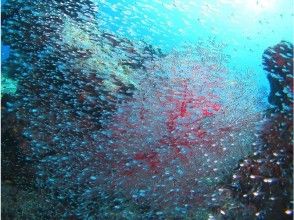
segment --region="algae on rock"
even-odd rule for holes
[[[17,81],[7,77],[8,76],[2,75],[1,78],[1,97],[5,94],[15,94],[17,90],[17,86],[18,82]]]

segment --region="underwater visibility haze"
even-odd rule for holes
[[[6,219],[189,219],[201,220],[236,219],[281,220],[293,218],[293,32],[294,4],[292,0],[73,0],[48,0],[44,1],[26,0],[7,0],[1,2],[1,177],[1,218]]]

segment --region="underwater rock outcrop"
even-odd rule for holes
[[[293,103],[293,46],[290,42],[282,41],[276,45],[265,50],[263,57],[263,61],[264,69],[268,72],[267,76],[270,83],[271,90],[269,96],[269,103],[275,106],[281,111],[288,111],[292,108],[291,104]]]
[[[11,47],[10,57],[5,64],[5,69],[8,76],[18,81],[20,86],[16,95],[18,102],[10,106],[10,110],[16,110],[17,118],[24,119],[36,129],[37,124],[33,125],[34,115],[41,108],[44,114],[50,112],[42,118],[50,124],[58,119],[54,109],[75,109],[64,113],[64,121],[71,120],[75,117],[79,118],[86,114],[91,116],[98,130],[100,125],[99,119],[103,113],[111,112],[114,108],[115,103],[125,96],[130,96],[136,86],[132,78],[133,66],[128,64],[137,62],[136,69],[145,69],[144,64],[149,60],[158,58],[161,54],[146,49],[149,45],[142,43],[136,48],[128,39],[121,39],[111,34],[107,34],[100,31],[95,20],[95,14],[98,8],[90,1],[66,1],[62,2],[48,1],[41,3],[33,1],[7,1],[3,6],[2,20],[3,26],[3,41]],[[113,47],[110,42],[116,40],[120,44]]]
[[[142,41],[135,44],[130,41],[99,30],[95,18],[97,7],[92,1],[47,1],[43,2],[29,1],[10,1],[5,2],[2,6],[2,28],[3,42],[11,48],[9,56],[5,62],[3,69],[8,77],[18,82],[17,93],[2,99],[2,154],[5,161],[1,169],[6,169],[5,179],[21,184],[15,176],[25,176],[24,170],[34,175],[26,179],[27,183],[35,187],[48,203],[48,210],[52,210],[47,215],[58,218],[62,216],[69,216],[76,207],[77,200],[68,197],[66,199],[56,197],[58,184],[50,179],[50,170],[61,169],[65,180],[74,174],[68,170],[67,174],[63,172],[69,168],[75,163],[69,163],[66,169],[67,160],[84,162],[83,154],[77,150],[90,146],[95,150],[97,140],[96,136],[105,120],[115,108],[116,104],[126,97],[130,97],[132,93],[136,88],[136,84],[131,77],[135,70],[139,73],[145,69],[150,60],[158,59],[163,54]],[[74,186],[65,186],[67,196],[80,194],[76,187],[79,183]],[[60,164],[54,168],[45,163]],[[115,40],[120,43],[112,45]],[[66,213],[64,205],[69,208]],[[86,161],[83,166],[90,165]],[[65,185],[71,182],[63,181]]]
[[[262,140],[257,146],[257,151],[252,155],[243,159],[234,173],[232,177],[231,187],[237,200],[233,203],[224,208],[228,215],[234,218],[257,219],[293,219],[293,206],[292,202],[293,194],[293,44],[283,41],[282,42],[265,50],[263,57],[263,62],[264,68],[267,72],[271,88],[269,96],[269,101],[272,107],[266,111],[266,121],[258,134]]]

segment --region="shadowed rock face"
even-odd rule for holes
[[[268,72],[268,79],[270,83],[271,90],[268,99],[270,104],[274,105],[281,111],[289,111],[291,107],[293,100],[293,46],[290,42],[282,41],[280,43],[272,47],[267,48],[262,56],[264,69]]]
[[[136,45],[127,39],[122,39],[112,34],[107,34],[97,29],[95,17],[97,9],[91,1],[51,1],[43,2],[29,1],[7,1],[2,7],[3,42],[11,47],[10,56],[5,61],[2,71],[8,76],[19,82],[16,94],[12,96],[5,96],[2,100],[2,165],[4,180],[24,188],[24,184],[35,186],[41,191],[45,193],[43,200],[47,198],[48,215],[52,216],[71,215],[77,207],[77,199],[82,193],[77,189],[88,183],[75,183],[70,173],[68,182],[53,184],[48,182],[48,172],[54,172],[60,168],[64,176],[65,167],[70,169],[81,163],[83,168],[89,167],[89,161],[85,163],[82,152],[72,154],[75,147],[88,151],[84,147],[90,147],[95,151],[97,146],[97,135],[103,123],[116,108],[116,104],[132,96],[132,92],[136,89],[136,85],[132,78],[134,71],[140,72],[145,69],[149,61],[158,59],[163,54],[142,41]],[[63,187],[68,191],[63,192],[68,198],[58,198],[56,189],[65,183],[74,183]],[[96,198],[85,197],[90,204],[99,204],[102,198],[98,193],[94,193]],[[99,155],[95,157],[96,152],[88,153],[100,161]],[[64,162],[58,169],[55,165],[63,160]],[[82,211],[87,205],[81,205]],[[69,164],[67,160],[75,162]],[[84,191],[88,187],[82,187]]]
[[[265,50],[263,57],[263,62],[264,68],[268,73],[268,78],[270,83],[271,89],[268,100],[274,106],[266,112],[266,122],[259,133],[260,137],[262,141],[254,154],[241,161],[239,166],[232,176],[230,187],[232,187],[239,204],[232,208],[230,214],[236,218],[241,217],[250,219],[254,218],[261,219],[292,219],[293,215],[292,211],[293,209],[292,199],[293,193],[293,130],[293,114],[292,110],[293,102],[293,44],[283,41],[282,42]],[[240,210],[247,210],[241,214]]]

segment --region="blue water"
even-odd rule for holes
[[[1,60],[2,62],[9,58],[10,47],[7,45],[2,45],[1,43]]]
[[[100,26],[106,30],[134,40],[144,40],[153,45],[157,45],[165,51],[169,51],[178,47],[188,42],[190,43],[209,38],[214,38],[218,41],[228,45],[227,52],[231,56],[230,65],[241,71],[249,69],[254,71],[258,83],[268,89],[268,83],[264,72],[261,65],[261,57],[264,50],[268,45],[273,45],[281,40],[293,41],[293,32],[291,29],[293,18],[293,1],[289,0],[272,0],[226,1],[204,0],[196,1],[188,0],[178,1],[174,0],[166,1],[147,0],[131,1],[113,1],[106,1],[99,5],[102,12],[98,14],[98,18],[105,22]]]

